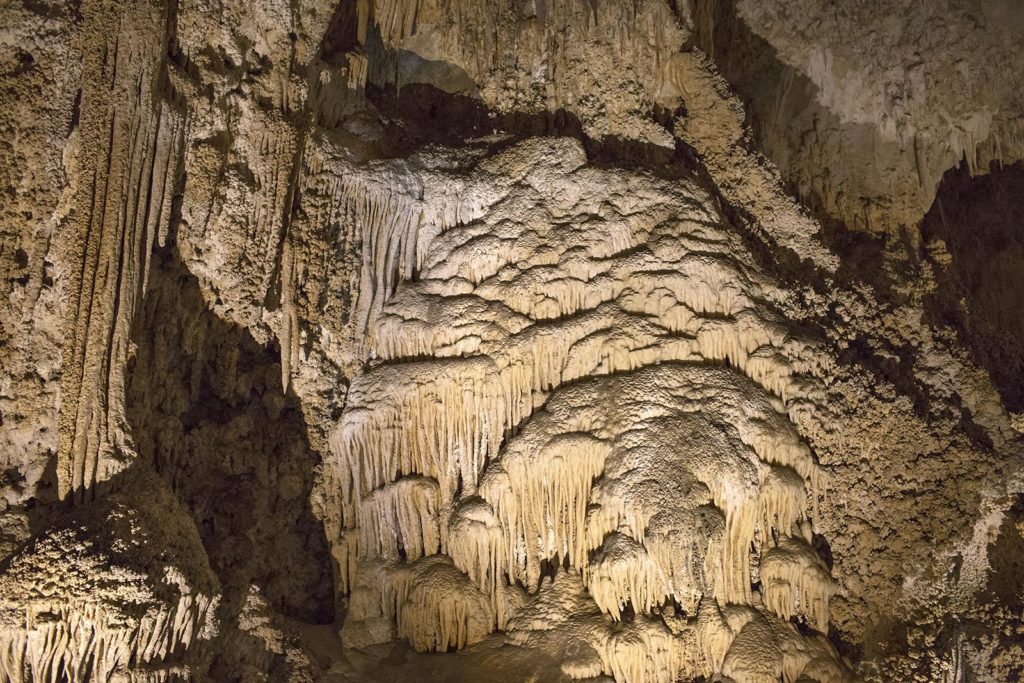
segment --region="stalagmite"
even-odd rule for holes
[[[677,679],[682,663],[671,633],[662,623],[643,617],[639,617],[629,624],[622,624],[608,635],[603,654],[605,671],[619,681],[631,683],[671,683]]]
[[[777,620],[773,625],[781,642],[782,660],[782,683],[796,683],[801,680],[812,680],[821,683],[846,683],[854,678],[848,669],[837,660],[835,649],[825,636],[820,634],[809,637],[802,636],[795,625]]]
[[[755,613],[737,632],[723,663],[721,673],[738,683],[776,683],[782,678],[783,668],[782,664],[781,645],[778,637],[771,625],[766,619]]]
[[[707,676],[720,671],[734,639],[736,634],[721,612],[716,600],[706,597],[700,604],[697,615],[696,624],[696,632],[697,650],[700,654],[700,660],[697,664],[703,675]]]
[[[0,571],[0,679],[17,683],[42,680],[111,681],[129,675],[130,670],[170,663],[187,664],[190,651],[217,634],[218,584],[202,554],[199,539],[168,491],[152,476],[142,476],[134,481],[143,488],[130,495],[112,495],[103,502],[86,505],[23,549]],[[152,543],[156,537],[168,544],[163,552]]]
[[[364,647],[394,639],[395,635],[395,601],[388,574],[389,566],[382,560],[368,560],[358,563],[358,568],[350,572],[347,578],[348,597],[346,618],[339,635],[343,644],[347,647]]]
[[[597,678],[603,673],[602,660],[595,649],[585,643],[574,646],[577,651],[563,659],[560,665],[561,672],[571,680],[585,680]]]

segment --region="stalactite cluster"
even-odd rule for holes
[[[1024,102],[1012,75],[1024,70],[1024,10],[1012,1],[893,4],[812,0],[78,0],[29,0],[0,7],[0,528],[0,681],[587,681],[591,683],[930,681],[1010,681],[1024,678],[1024,421],[1020,348]]]
[[[632,178],[580,164],[581,150],[569,140],[511,146],[490,164],[520,164],[529,171],[477,218],[442,227],[423,256],[415,278],[397,287],[377,316],[369,367],[354,380],[332,442],[333,456],[327,465],[341,489],[338,517],[347,531],[337,540],[341,585],[389,593],[395,576],[418,575],[421,555],[448,554],[472,583],[461,595],[490,594],[488,628],[474,630],[462,602],[445,603],[423,578],[423,605],[410,623],[399,590],[396,630],[418,648],[440,649],[481,639],[488,630],[507,628],[506,591],[538,591],[545,565],[576,571],[598,607],[618,622],[626,605],[640,614],[657,614],[665,604],[680,605],[683,623],[697,620],[701,604],[756,605],[786,620],[799,614],[818,629],[827,629],[831,577],[801,536],[813,526],[821,469],[789,420],[786,406],[819,402],[827,359],[813,341],[787,329],[771,303],[776,291],[704,201],[697,187],[645,178],[643,193],[631,192]],[[709,653],[655,618],[607,635],[600,669],[618,680],[659,680],[665,671],[715,672],[699,665]],[[389,291],[390,255],[378,253],[376,291]],[[763,549],[757,598],[751,590],[750,547]],[[603,196],[565,194],[573,186],[616,188]],[[347,619],[375,619],[391,609],[360,613],[361,595]],[[386,576],[381,584],[360,585],[363,567]],[[395,215],[389,230],[406,235],[408,216]],[[359,561],[351,562],[353,537]]]
[[[7,681],[69,680],[74,681],[109,680],[130,666],[147,672],[147,681],[174,680],[181,670],[188,671],[188,653],[216,636],[219,585],[202,555],[200,540],[172,495],[153,478],[144,478],[133,483],[148,487],[149,501],[139,494],[111,495],[103,504],[90,507],[52,528],[22,552],[11,558],[0,579],[0,676]]]

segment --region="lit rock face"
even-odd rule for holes
[[[886,13],[868,3],[537,0],[178,0],[38,0],[0,8],[0,273],[0,680],[403,680],[784,681],[1012,680],[1024,677],[1021,396],[1019,386],[1019,166],[972,180],[990,161],[1020,158],[1020,8],[1013,3],[913,3]],[[947,174],[920,234],[916,228],[941,175],[964,155],[966,171]]]
[[[455,4],[434,0],[379,0],[359,4],[361,24],[368,24],[366,41],[373,66],[366,74],[371,82],[400,86],[424,81],[447,91],[475,95],[497,112],[545,112],[565,109],[578,118],[588,137],[618,136],[672,148],[672,135],[651,118],[672,87],[666,80],[667,66],[687,36],[670,5],[656,0],[644,0],[634,3],[596,3],[561,0],[528,2],[472,0]]]
[[[697,44],[711,56],[745,102],[756,139],[801,199],[851,227],[883,233],[913,230],[931,205],[945,170],[963,164],[972,175],[1024,159],[1024,106],[1018,89],[1003,78],[1004,71],[1024,69],[1024,53],[1019,46],[1024,10],[1018,2],[998,0],[981,5],[957,0],[941,3],[904,3],[879,13],[869,3],[836,6],[811,0],[776,2],[731,0],[695,3],[694,33]]]
[[[821,630],[827,629],[832,577],[809,544],[819,492],[820,468],[786,415],[787,406],[812,411],[822,396],[819,379],[829,364],[813,343],[789,330],[771,303],[779,294],[695,185],[589,166],[577,142],[558,138],[525,141],[467,169],[459,202],[470,207],[450,215],[448,224],[412,223],[400,213],[381,228],[378,273],[400,258],[415,258],[421,267],[369,319],[369,368],[355,378],[332,442],[328,487],[338,486],[344,530],[334,543],[343,588],[354,590],[350,621],[397,615],[398,633],[423,650],[463,645],[516,621],[508,592],[539,590],[545,563],[578,573],[600,611],[612,616],[585,639],[604,654],[598,669],[623,681],[674,680],[675,674],[710,675],[718,671],[709,642],[696,640],[702,606],[752,605],[785,619],[798,614]],[[741,680],[755,680],[742,672],[781,668],[782,652],[772,637],[742,654],[716,643]],[[676,634],[659,618],[634,622],[626,635],[614,633],[625,606],[645,616],[672,604],[682,607]],[[844,668],[834,655],[827,680],[842,680]],[[360,582],[362,571],[380,573],[380,581]],[[750,589],[760,563],[760,595]],[[468,575],[459,578],[437,553]],[[486,182],[500,170],[503,184]]]
[[[109,495],[103,502],[82,507],[9,559],[0,576],[0,674],[9,681],[68,680],[72,681],[123,680],[130,676],[142,676],[146,680],[170,680],[194,674],[188,665],[203,661],[202,645],[217,636],[218,583],[207,564],[200,540],[175,499],[153,476],[133,480],[134,493]]]

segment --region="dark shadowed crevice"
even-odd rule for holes
[[[1024,496],[1020,496],[1005,516],[994,541],[989,546],[988,552],[990,568],[987,590],[1005,604],[1019,608],[1024,605]]]
[[[965,165],[947,172],[939,188],[936,199],[921,225],[922,236],[934,254],[941,283],[932,301],[931,313],[942,323],[953,325],[973,352],[977,362],[987,369],[1006,406],[1013,411],[1024,410],[1024,203],[1024,165],[1019,163],[971,178]]]
[[[191,514],[225,592],[219,616],[226,625],[235,619],[251,585],[256,585],[272,607],[289,618],[322,624],[332,619],[333,590],[324,529],[310,509],[309,497],[320,456],[308,444],[304,417],[297,398],[282,391],[278,349],[260,346],[245,329],[225,322],[208,309],[196,279],[180,264],[174,246],[158,250],[150,273],[146,304],[132,336],[137,349],[130,371],[128,411],[138,451],[169,485]]]

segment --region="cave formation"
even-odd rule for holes
[[[876,681],[1007,682],[1024,678],[1024,124],[1024,6],[1014,0],[879,3],[769,0],[25,0],[0,6],[0,170],[0,273],[0,682],[141,681],[763,683]]]

